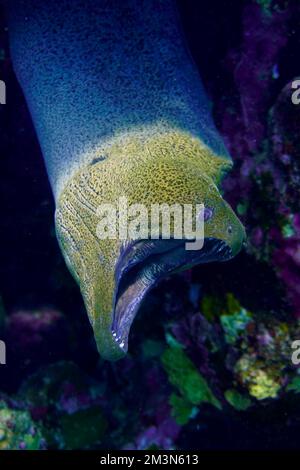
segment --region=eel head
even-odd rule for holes
[[[68,183],[60,196],[56,211],[56,229],[59,242],[68,267],[79,285],[81,290],[100,354],[106,359],[114,360],[124,356],[127,352],[130,327],[147,293],[164,277],[202,263],[228,260],[239,252],[245,239],[244,228],[230,207],[223,199],[217,186],[223,173],[230,165],[229,160],[214,155],[195,138],[177,132],[146,140],[130,139],[109,149],[105,159],[96,159],[76,174]],[[183,234],[181,238],[175,236],[175,219],[172,212],[170,218],[170,237],[162,237],[162,217],[158,218],[155,223],[151,220],[156,236],[132,236],[116,233],[112,225],[118,226],[125,208],[120,206],[120,198],[127,203],[127,208],[137,204],[150,212],[153,205],[164,204],[169,207],[189,205],[192,209],[193,228],[199,215],[197,208],[201,207],[202,220],[204,220],[203,245],[200,249],[187,248],[187,242],[191,243],[191,239]],[[112,216],[106,219],[106,235],[101,231],[103,227],[103,207]]]

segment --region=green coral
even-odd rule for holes
[[[225,299],[221,300],[218,298],[211,296],[205,296],[202,301],[201,310],[206,319],[211,322],[220,317],[220,321],[225,334],[226,341],[230,344],[234,344],[246,327],[252,320],[252,314],[242,306],[232,293],[226,293]]]
[[[190,419],[191,418],[196,414],[198,410],[188,401],[184,398],[176,394],[172,394],[170,398],[169,402],[172,408],[172,415],[175,419],[176,421],[179,425],[183,425],[187,424]]]
[[[250,394],[259,400],[262,400],[268,398],[276,398],[281,387],[281,385],[271,376],[267,372],[263,370],[258,370],[256,377],[252,384],[250,385],[249,390]]]
[[[300,376],[297,376],[293,378],[291,382],[287,385],[286,390],[288,391],[292,391],[297,394],[300,393]]]
[[[233,354],[236,359],[233,368],[234,380],[246,389],[250,395],[258,400],[263,400],[269,398],[277,398],[286,381],[291,375],[288,365],[290,362],[292,337],[299,337],[299,323],[292,324],[280,321],[261,311],[259,317],[243,307],[232,293],[227,293],[223,300],[217,300],[211,296],[205,297],[202,302],[202,311],[207,319],[215,323],[219,320],[228,348],[228,352]],[[227,390],[225,397],[230,404],[235,407],[244,407],[238,402],[239,396]],[[300,390],[300,382],[296,381],[290,384],[290,390],[296,391],[298,384]]]
[[[237,363],[235,369],[239,375],[240,379],[247,387],[251,396],[259,400],[270,398],[276,398],[281,388],[281,369],[277,367],[273,366],[266,367],[266,365],[257,359],[244,355]]]
[[[15,410],[8,407],[4,401],[0,401],[0,450],[17,450],[21,449],[32,450],[37,450],[41,448],[43,438],[40,430],[36,424],[34,424],[28,411]]]
[[[237,410],[239,411],[243,411],[247,409],[251,406],[251,400],[247,397],[243,395],[240,394],[240,393],[233,389],[230,389],[225,392],[225,397],[229,404]]]
[[[172,346],[174,347],[168,347],[164,352],[162,356],[162,363],[171,384],[179,391],[182,398],[188,403],[192,405],[199,405],[203,403],[209,403],[218,408],[221,409],[221,405],[220,403],[213,394],[206,381],[198,371],[193,363],[181,348]]]
[[[238,313],[230,315],[224,315],[220,317],[221,324],[225,334],[225,339],[228,344],[234,344],[240,337],[244,333],[245,327],[251,322],[251,317],[248,312],[244,308]]]
[[[252,320],[252,315],[249,311],[242,307],[238,301],[233,295],[234,294],[229,293],[226,297],[226,309],[220,317],[220,321],[225,334],[226,341],[230,344],[234,344],[244,332],[246,327]]]

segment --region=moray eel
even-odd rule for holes
[[[130,326],[147,292],[165,276],[200,263],[228,260],[239,252],[245,238],[244,228],[230,207],[223,199],[218,188],[223,174],[231,168],[232,162],[213,123],[208,102],[197,70],[186,48],[176,10],[171,0],[8,0],[7,7],[11,54],[16,75],[24,92],[44,157],[56,204],[55,220],[57,237],[67,265],[80,287],[100,354],[106,359],[114,360],[124,356],[127,351]],[[207,210],[204,245],[201,250],[187,251],[183,240],[144,239],[99,239],[97,232],[99,205],[118,202],[120,196],[126,197],[130,204],[139,203],[150,209],[152,204],[203,204]]]

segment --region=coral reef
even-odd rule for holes
[[[240,215],[249,235],[247,249],[234,261],[194,269],[166,280],[148,296],[131,332],[131,347],[127,357],[118,363],[108,364],[99,357],[77,288],[65,268],[55,241],[52,222],[53,204],[43,168],[39,166],[40,156],[21,94],[15,84],[15,99],[20,111],[12,123],[7,108],[1,108],[0,119],[8,136],[0,142],[3,157],[0,161],[4,202],[2,243],[10,254],[3,253],[0,275],[0,337],[7,342],[7,366],[0,366],[0,449],[138,449],[297,448],[300,429],[300,368],[292,362],[292,342],[300,338],[300,229],[299,192],[300,185],[299,132],[300,107],[291,102],[291,82],[300,75],[296,59],[300,43],[300,34],[296,27],[300,12],[299,2],[279,0],[244,0],[231,12],[224,5],[224,15],[230,26],[224,29],[217,5],[212,2],[211,22],[208,14],[205,35],[211,29],[221,35],[217,46],[211,48],[211,62],[217,63],[217,69],[207,70],[205,84],[211,95],[216,121],[236,164],[223,183],[224,196]],[[4,77],[11,77],[11,65],[5,47],[5,33],[0,31],[0,69]],[[195,22],[189,23],[192,40],[200,48],[199,29],[200,13],[194,1]],[[8,183],[11,172],[21,189],[23,179],[31,190],[14,201],[15,187]],[[190,2],[179,2],[187,15]],[[24,171],[24,159],[33,172]],[[220,88],[217,76],[226,77]]]
[[[75,364],[67,362],[59,362],[40,370],[32,376],[22,385],[17,398],[20,402],[25,404],[31,415],[43,430],[43,434],[46,438],[47,444],[49,448],[79,449],[90,448],[101,442],[106,428],[106,421],[101,408],[101,387],[86,377]]]
[[[38,450],[43,448],[45,441],[37,425],[33,422],[29,412],[27,411],[22,411],[10,408],[4,401],[0,401],[0,450]]]

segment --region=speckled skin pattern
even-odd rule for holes
[[[114,359],[120,356],[120,349],[111,335],[116,264],[120,253],[120,240],[99,240],[96,235],[97,216],[96,211],[99,204],[116,202],[120,196],[127,196],[129,203],[142,203],[149,207],[151,203],[184,204],[204,203],[215,210],[212,221],[206,225],[205,236],[212,236],[226,241],[234,254],[239,251],[244,231],[239,221],[220,195],[217,186],[224,172],[230,168],[231,162],[221,139],[214,126],[209,110],[209,106],[199,76],[185,47],[173,3],[168,0],[50,0],[8,0],[10,42],[14,67],[27,101],[39,139],[56,202],[56,226],[58,239],[68,266],[79,284],[95,334],[99,351],[105,358]]]
[[[121,244],[121,240],[99,240],[96,235],[96,227],[99,220],[96,213],[97,207],[104,203],[118,203],[119,195],[125,196],[130,204],[140,203],[145,205],[150,211],[151,204],[203,204],[214,209],[214,216],[205,226],[205,236],[225,240],[235,255],[239,250],[244,234],[243,228],[232,210],[222,198],[217,188],[216,183],[222,173],[228,166],[228,160],[211,155],[210,151],[197,139],[189,135],[178,132],[168,132],[145,140],[130,136],[108,149],[105,160],[89,165],[75,175],[59,199],[56,212],[56,223],[58,238],[69,267],[78,281],[94,331],[99,350],[103,356],[113,359],[121,353],[111,334],[111,327],[115,287],[115,267],[119,256]]]
[[[53,190],[56,197],[73,173],[86,163],[91,152],[115,138],[116,134],[126,133],[131,129],[159,126],[183,129],[201,137],[218,154],[226,154],[225,148],[214,127],[208,108],[208,103],[197,72],[185,49],[172,1],[166,0],[8,0],[10,44],[15,71],[24,91],[39,139]]]

